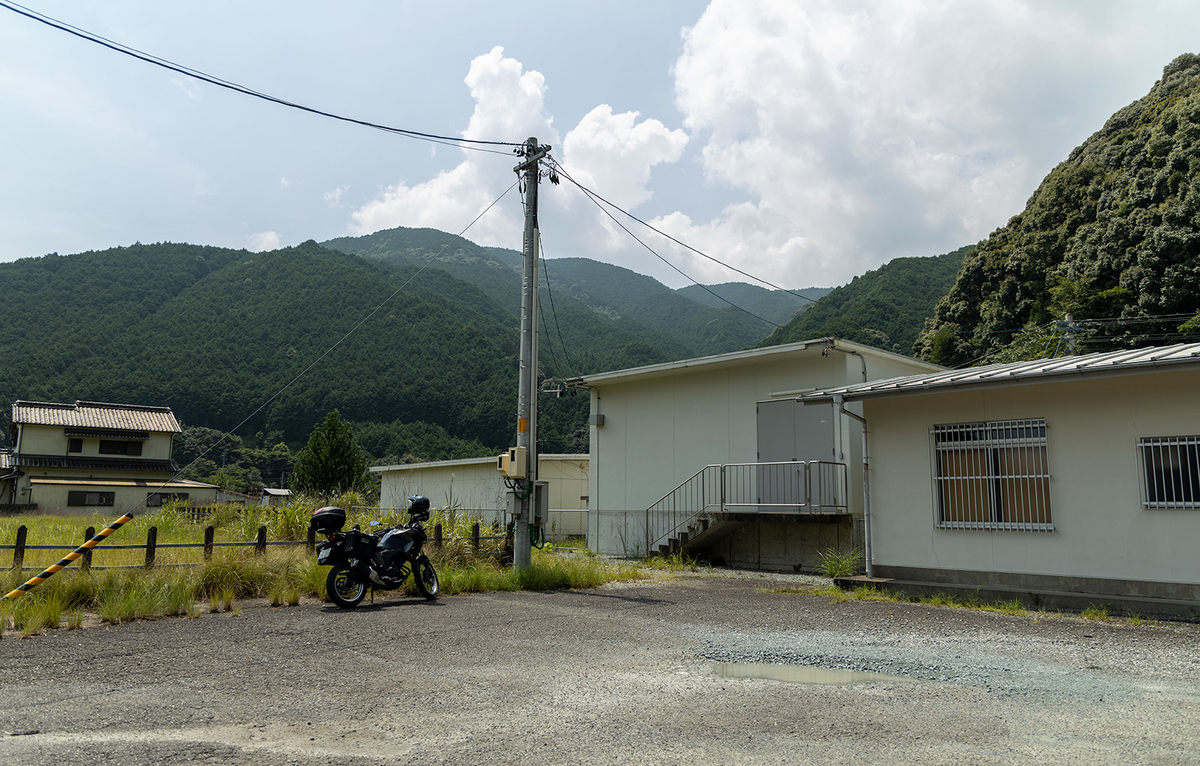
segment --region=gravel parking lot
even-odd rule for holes
[[[685,576],[587,591],[491,594],[444,598],[435,603],[391,597],[349,612],[314,602],[290,608],[248,607],[239,612],[64,631],[24,640],[7,635],[0,642],[0,763],[9,764],[484,764],[834,764],[1200,763],[1200,626],[1184,623],[1127,624],[1058,616],[1029,617],[881,602],[845,601],[797,593],[795,578]],[[848,683],[806,683],[739,677],[762,672],[810,668],[819,677],[828,670],[883,673],[886,677]]]

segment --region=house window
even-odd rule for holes
[[[101,440],[99,444],[99,454],[140,456],[142,453],[142,443],[138,441],[112,440]]]
[[[114,506],[115,492],[68,491],[68,506]]]
[[[160,507],[169,503],[177,501],[186,501],[189,497],[188,493],[150,493],[147,498],[146,507]]]
[[[1143,504],[1143,508],[1200,508],[1200,436],[1161,437],[1141,438],[1139,445]]]
[[[82,453],[82,438],[70,438],[69,440],[68,453]]]
[[[1046,423],[1043,418],[935,426],[932,432],[936,515],[935,523],[939,528],[1051,531],[1050,477],[1047,455]]]

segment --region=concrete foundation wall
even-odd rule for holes
[[[784,572],[815,572],[819,567],[819,554],[830,549],[847,553],[861,544],[861,520],[855,517],[794,517],[768,521],[755,521],[740,529],[711,548],[707,557],[714,562],[737,568]]]

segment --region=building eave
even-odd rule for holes
[[[867,358],[884,359],[924,367],[931,371],[945,371],[942,366],[847,340],[831,337],[824,337],[801,342],[746,350],[582,376],[567,381],[569,385],[580,387],[597,387],[609,384],[618,384],[640,380],[665,377],[693,372],[738,367],[755,363],[760,360],[806,353],[821,353],[828,349],[839,349],[846,352],[859,354]]]

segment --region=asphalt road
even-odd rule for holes
[[[493,594],[443,598],[436,603],[395,598],[346,612],[315,602],[289,608],[246,607],[237,616],[227,613],[53,632],[37,638],[0,640],[0,763],[35,766],[67,764],[552,764],[1059,764],[1200,764],[1200,625],[1167,623],[1136,626],[1054,616],[1037,618],[889,603],[846,601],[792,593],[768,579],[684,577],[667,581],[616,585],[593,591]],[[884,673],[865,682],[820,684],[737,677],[762,670],[746,663],[768,663],[767,672],[805,668]]]

